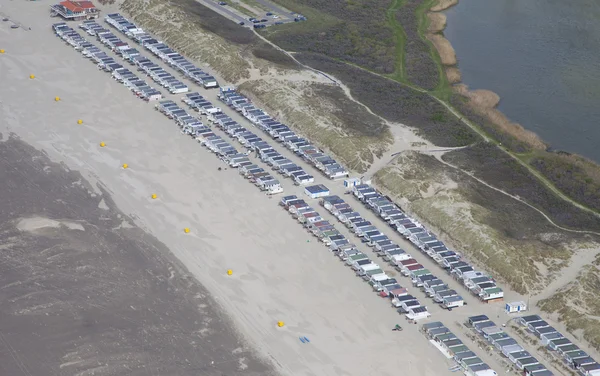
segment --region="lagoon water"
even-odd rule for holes
[[[512,120],[535,132],[554,148],[580,154],[600,163],[600,0],[459,0],[459,4],[445,12],[447,16],[447,29],[443,32],[456,50],[463,81],[472,89],[489,89],[500,95],[501,101],[498,108]]]

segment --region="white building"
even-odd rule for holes
[[[510,314],[511,313],[515,313],[527,311],[527,305],[526,303],[522,301],[517,301],[519,302],[512,302],[506,303],[505,308],[506,313]]]

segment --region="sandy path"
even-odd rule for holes
[[[28,142],[45,150],[51,158],[81,171],[91,180],[101,182],[111,193],[118,206],[164,243],[215,296],[219,302],[231,315],[247,338],[278,365],[285,375],[394,375],[399,368],[411,375],[448,375],[446,360],[417,331],[417,326],[408,327],[400,336],[389,329],[401,319],[385,300],[378,299],[370,289],[334,258],[271,200],[231,170],[218,172],[219,161],[195,142],[180,135],[175,125],[129,92],[52,34],[46,3],[8,3],[2,9],[8,14],[27,14],[35,26],[33,31],[0,29],[6,52],[0,59],[1,98],[0,115],[4,120],[0,132],[15,132]],[[302,344],[297,337],[306,335],[311,339],[311,344]],[[286,321],[286,327],[277,329],[276,320]],[[230,278],[224,273],[229,267],[235,271]],[[183,227],[191,227],[192,234],[183,234]],[[159,200],[150,200],[151,193],[158,193]],[[129,170],[120,169],[121,163],[129,163]],[[105,149],[98,146],[100,141],[107,142]],[[59,102],[54,101],[55,95],[63,99]],[[84,125],[76,125],[80,117]],[[35,80],[28,79],[33,72]]]

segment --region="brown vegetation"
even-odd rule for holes
[[[427,37],[433,44],[437,50],[441,60],[441,64],[448,66],[453,66],[457,64],[457,60],[456,55],[454,49],[448,40],[443,36],[439,34],[428,34]]]
[[[427,12],[427,16],[429,20],[428,32],[431,33],[439,33],[443,31],[445,29],[446,25],[446,18],[445,14],[441,13],[431,12]]]
[[[445,67],[445,72],[449,83],[451,84],[455,84],[461,82],[462,79],[461,74],[459,69],[455,67]]]
[[[438,0],[437,4],[434,5],[431,9],[431,11],[436,12],[442,11],[447,9],[457,4],[458,4],[458,0]]]

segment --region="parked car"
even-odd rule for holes
[[[268,12],[267,11],[266,16],[271,16],[274,14],[270,12]]]
[[[273,24],[278,25],[282,25],[285,23],[281,21],[278,21]]]
[[[262,19],[258,22],[265,23],[263,22],[268,22],[268,19]]]
[[[267,26],[263,24],[255,24],[254,27],[256,29],[264,28]]]
[[[239,25],[243,25],[241,26],[245,25],[245,22],[241,21],[243,22],[239,22]]]
[[[248,19],[250,20],[248,21],[254,22],[252,21],[258,20],[256,18],[252,17]]]
[[[277,15],[272,15],[272,18],[275,19],[279,18],[279,16]]]
[[[227,3],[222,1],[218,3],[219,5],[223,6],[227,5]]]

